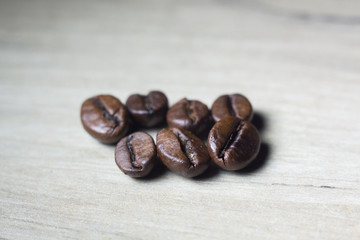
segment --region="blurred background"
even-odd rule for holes
[[[96,90],[111,90],[115,83],[130,83],[134,91],[140,87],[178,90],[175,99],[184,95],[197,96],[205,94],[211,89],[222,89],[218,91],[230,91],[236,87],[241,91],[250,95],[256,91],[261,91],[265,94],[278,94],[277,79],[286,79],[288,84],[296,88],[308,84],[309,75],[319,81],[327,82],[342,69],[348,71],[341,77],[341,81],[352,81],[354,74],[359,74],[359,47],[360,3],[356,1],[260,1],[233,1],[229,0],[199,1],[62,1],[44,1],[40,0],[22,1],[1,0],[0,16],[1,44],[1,67],[8,70],[17,66],[15,74],[37,74],[36,81],[52,81],[52,84],[65,84],[62,79],[70,79],[75,88],[81,88],[79,84],[86,80],[87,87]],[[195,80],[199,84],[197,88],[191,87]],[[120,88],[120,93],[126,95]]]

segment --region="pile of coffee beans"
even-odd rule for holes
[[[84,129],[93,137],[101,142],[108,144],[116,144],[115,155],[115,162],[124,173],[132,177],[143,177],[149,174],[156,165],[158,158],[170,170],[185,177],[194,177],[203,173],[209,166],[211,160],[222,169],[229,170],[238,170],[247,166],[258,154],[261,142],[259,133],[255,126],[250,122],[253,115],[252,105],[246,97],[240,94],[224,95],[216,99],[212,106],[210,111],[204,103],[196,100],[182,99],[169,108],[167,96],[159,91],[151,91],[147,95],[133,94],[127,100],[125,105],[116,97],[109,95],[100,95],[92,97],[84,101],[81,107],[81,119]],[[151,136],[143,131],[138,131],[133,129],[150,128],[164,125],[166,122],[169,128],[164,128],[157,133],[156,144]],[[202,140],[201,136],[207,136],[206,146]]]

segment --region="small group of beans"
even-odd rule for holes
[[[115,162],[124,173],[132,177],[143,177],[149,174],[156,164],[158,157],[169,170],[186,177],[194,177],[203,173],[210,164],[210,158],[217,165],[226,170],[238,170],[247,166],[258,154],[260,147],[260,138],[258,130],[251,122],[253,112],[251,104],[247,98],[240,94],[223,95],[216,99],[210,110],[204,103],[194,100],[182,99],[169,108],[167,97],[161,91],[151,91],[146,95],[134,94],[129,97],[124,105],[116,97],[109,95],[99,95],[88,99],[81,105],[81,119],[84,129],[93,137],[106,144],[116,144],[115,155]],[[137,131],[127,135],[133,128],[152,128],[163,124],[166,122],[170,128],[164,128],[157,133],[156,144],[150,135],[142,131]],[[208,133],[206,146],[199,137]]]

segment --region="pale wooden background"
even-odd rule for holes
[[[360,239],[360,33],[360,1],[284,1],[230,1],[26,1],[0,0],[0,239],[328,239]],[[153,89],[164,90],[172,104],[184,96],[202,101],[209,105],[221,94],[239,92],[249,97],[257,113],[256,124],[262,127],[263,142],[261,158],[249,170],[238,172],[225,172],[212,167],[203,177],[193,180],[180,177],[162,168],[144,180],[134,180],[121,173],[114,162],[113,147],[100,144],[91,138],[82,128],[79,117],[79,109],[83,99],[99,93],[112,93],[124,101],[132,93],[145,93]]]

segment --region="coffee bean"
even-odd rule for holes
[[[209,128],[210,120],[210,115],[209,110],[206,105],[200,102],[201,101],[191,100],[184,98],[178,102],[173,105],[169,110],[166,117],[167,118],[167,122],[170,127],[174,127],[184,129],[190,131],[196,135],[200,135]]]
[[[215,123],[208,136],[207,145],[210,156],[215,163],[222,168],[228,170],[238,170],[247,166],[258,154],[260,146],[260,137],[257,130],[250,122],[241,120],[238,118],[232,116],[228,116]]]
[[[104,143],[111,144],[118,142],[127,132],[129,128],[128,118],[128,114],[125,106],[116,98],[110,95],[99,95],[88,99],[82,104],[81,109],[81,119],[84,129],[92,136],[98,140]]]
[[[168,129],[163,129],[158,132],[156,141],[157,145],[157,149],[158,155],[161,160],[164,164],[168,168],[172,171],[185,177],[194,177],[201,174],[208,168],[210,159],[206,147],[202,141],[197,137],[191,133],[187,131],[176,128],[172,128]]]
[[[239,94],[234,94],[230,95],[223,95],[216,99],[212,106],[211,111],[213,119],[217,122],[226,116],[234,116],[247,121],[251,121],[253,114],[252,106],[248,99],[244,96]]]
[[[156,147],[152,137],[148,134],[144,132],[135,132],[125,137],[120,140],[116,147],[115,154],[115,159],[116,163],[121,170],[126,174],[130,176],[135,178],[147,176],[153,168],[155,164],[156,160]]]
[[[162,123],[165,122],[166,113],[168,109],[168,101],[166,95],[159,91],[152,91],[147,95],[133,94],[126,100],[126,105],[133,118],[136,124],[141,127],[153,127]]]

